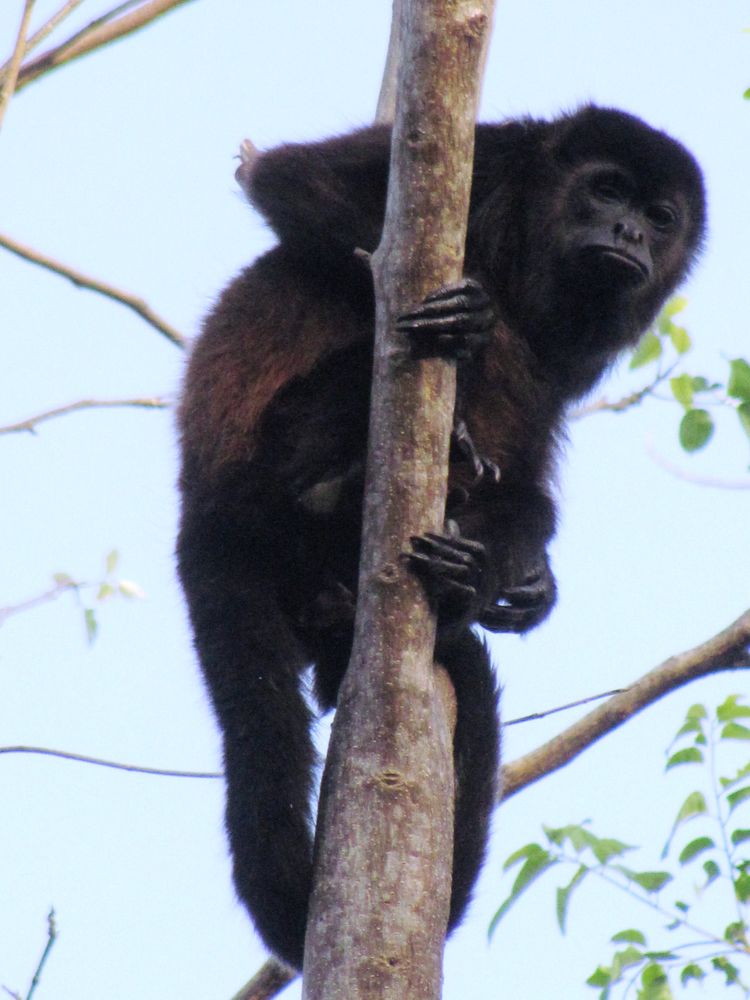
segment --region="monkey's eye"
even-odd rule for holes
[[[627,201],[629,192],[629,185],[627,179],[615,173],[608,173],[595,176],[591,182],[591,191],[596,198],[602,201],[615,203]]]
[[[677,223],[677,212],[672,206],[666,203],[656,203],[649,206],[646,212],[647,218],[656,229],[665,230],[672,228]]]

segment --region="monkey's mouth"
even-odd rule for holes
[[[646,261],[627,252],[620,248],[607,245],[601,245],[590,248],[592,252],[598,260],[603,262],[631,283],[636,284],[641,284],[649,279],[651,271],[650,267]]]

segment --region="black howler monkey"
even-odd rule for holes
[[[241,167],[237,176],[252,202],[274,228],[280,242],[234,280],[220,298],[192,352],[180,411],[182,516],[177,553],[198,653],[224,738],[228,826],[236,887],[267,946],[285,962],[301,967],[311,873],[311,797],[314,754],[300,674],[307,664],[315,664],[315,693],[322,709],[333,709],[350,650],[359,552],[374,313],[371,274],[360,250],[373,251],[380,240],[387,184],[390,132],[383,126],[316,143],[282,146]],[[411,357],[445,354],[458,360],[458,395],[445,534],[416,538],[408,558],[438,608],[437,656],[450,672],[457,693],[455,849],[450,927],[462,917],[483,856],[498,764],[496,690],[486,648],[470,627],[474,622],[496,631],[523,632],[538,623],[553,605],[555,586],[545,552],[556,522],[551,483],[565,406],[591,388],[623,348],[633,345],[690,267],[703,241],[705,208],[701,171],[683,146],[628,114],[589,106],[550,122],[528,119],[477,127],[464,282],[431,296],[398,323]]]

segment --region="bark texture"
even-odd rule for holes
[[[453,819],[452,690],[446,676],[432,665],[435,625],[420,585],[399,560],[412,535],[442,528],[455,388],[455,366],[445,361],[410,362],[392,327],[395,318],[439,285],[458,279],[462,270],[481,59],[490,18],[490,0],[411,0],[401,10],[403,45],[384,236],[372,260],[377,299],[377,326],[364,535],[356,632],[352,661],[340,695],[321,795],[316,850],[316,871],[306,948],[304,997],[308,1000],[384,998],[424,1000],[440,997],[443,943],[449,907]]]

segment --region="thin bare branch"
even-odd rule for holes
[[[18,76],[18,90],[37,79],[44,74],[146,26],[165,14],[192,0],[147,0],[137,10],[123,14],[121,13],[133,5],[129,3],[122,4],[92,22],[56,47],[42,54],[22,67]]]
[[[0,608],[0,627],[10,617],[55,600],[64,593],[79,590],[85,584],[66,577],[56,581],[55,586],[46,591],[18,604]]]
[[[123,290],[84,274],[13,239],[5,234],[0,233],[0,245],[11,252],[24,259],[66,278],[78,287],[92,291],[118,302],[133,311],[174,344],[180,347],[186,346],[186,338],[151,309],[145,301]]]
[[[542,711],[533,713],[502,722],[505,729],[510,726],[533,721],[538,721],[549,716],[581,706],[596,701],[622,693],[628,689],[620,688],[587,697]]]
[[[720,477],[706,476],[691,472],[665,458],[656,449],[651,438],[646,438],[646,451],[650,458],[660,467],[676,478],[700,486],[725,490],[750,490],[750,479],[746,478],[740,479],[727,479]]]
[[[295,971],[290,969],[274,959],[269,959],[245,986],[234,996],[231,1000],[269,1000],[280,992],[298,975]]]
[[[63,759],[136,773],[160,776],[199,779],[223,779],[223,773],[216,772],[187,771],[140,766],[63,751],[48,748],[33,746],[18,745],[12,746],[0,747],[0,754],[11,754],[18,753],[51,756]]]
[[[22,59],[26,50],[26,40],[31,16],[35,0],[26,0],[19,30],[13,52],[8,64],[8,68],[0,92],[0,128],[3,120],[11,99],[16,89]]]
[[[46,944],[33,976],[26,998],[26,1000],[31,1000],[40,982],[42,971],[57,938],[57,932],[54,909],[51,909],[48,915],[48,931]]]
[[[54,31],[56,27],[76,9],[85,0],[66,0],[63,6],[54,14],[43,25],[27,38],[24,48],[24,55],[27,55]],[[10,68],[10,59],[0,67],[0,84],[2,84]]]
[[[22,421],[4,426],[0,426],[0,435],[24,432],[35,433],[38,424],[47,420],[78,411],[96,408],[106,408],[129,407],[153,409],[163,409],[168,408],[173,404],[168,400],[161,397],[144,397],[140,398],[110,400],[84,399],[60,406],[28,418]]]
[[[623,691],[538,748],[503,767],[501,773],[501,800],[505,800],[524,788],[567,764],[603,736],[617,728],[643,709],[669,693],[698,678],[721,671],[750,668],[750,609],[722,632],[692,649],[671,657]]]

